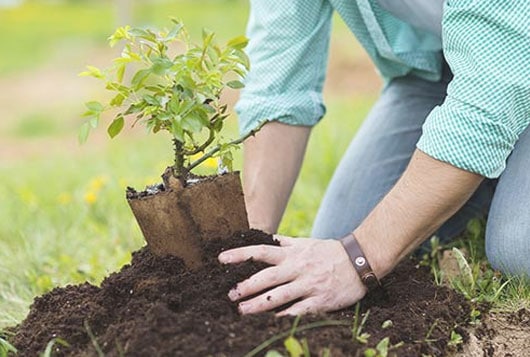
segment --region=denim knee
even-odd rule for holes
[[[488,226],[486,230],[486,254],[489,262],[494,269],[498,270],[507,275],[512,276],[525,276],[530,279],[530,237],[524,229],[518,229],[512,225],[508,227],[497,226],[488,222]]]

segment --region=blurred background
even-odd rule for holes
[[[89,0],[0,0],[0,328],[16,324],[24,317],[33,298],[55,287],[87,280],[95,283],[130,260],[130,253],[145,244],[125,200],[125,186],[140,187],[160,181],[158,176],[171,161],[170,140],[162,135],[147,136],[142,128],[125,128],[123,135],[113,140],[108,139],[104,124],[92,133],[85,145],[78,145],[77,134],[86,101],[105,98],[102,84],[91,78],[77,76],[88,65],[107,67],[120,50],[108,48],[106,40],[118,25],[152,26],[161,27],[169,26],[169,17],[182,19],[193,38],[199,38],[204,27],[216,32],[219,42],[244,34],[249,7],[248,1],[240,0]],[[281,226],[281,233],[294,236],[308,236],[318,204],[338,160],[375,99],[381,83],[367,57],[340,19],[335,18],[325,95],[328,111],[325,119],[315,128],[300,178]],[[231,117],[228,130],[231,136],[237,137],[237,119]],[[225,95],[228,104],[233,105],[237,98],[237,91]],[[241,153],[237,152],[235,168],[241,168]]]

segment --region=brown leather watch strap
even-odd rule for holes
[[[370,266],[353,233],[351,233],[346,236],[340,239],[340,241],[345,249],[349,257],[363,284],[370,290],[374,289],[381,286],[380,282]]]

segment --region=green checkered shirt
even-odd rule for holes
[[[246,133],[264,119],[275,120],[294,125],[315,125],[326,112],[321,95],[327,62],[331,19],[334,10],[338,12],[372,59],[385,82],[410,73],[429,80],[438,80],[441,75],[441,49],[454,74],[445,102],[430,113],[423,127],[423,134],[416,147],[431,156],[460,168],[492,178],[498,177],[504,170],[507,159],[520,135],[530,123],[530,0],[446,0],[443,16],[443,45],[438,36],[416,28],[392,15],[380,7],[376,0],[252,0],[248,31],[251,40],[248,49],[252,65],[245,88],[237,106],[241,132]]]

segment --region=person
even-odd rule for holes
[[[312,238],[300,239],[276,235],[279,246],[256,245],[229,250],[218,255],[222,264],[238,263],[251,258],[271,265],[236,285],[228,294],[243,314],[273,310],[292,302],[277,315],[293,315],[337,310],[351,305],[363,298],[369,287],[390,272],[397,263],[435,233],[444,241],[462,232],[470,218],[488,216],[486,230],[486,252],[491,265],[507,274],[530,275],[530,161],[530,27],[530,2],[517,0],[489,1],[459,0],[337,0],[252,0],[248,29],[250,41],[248,50],[252,65],[246,87],[237,105],[242,133],[246,133],[266,118],[269,122],[244,145],[243,181],[250,225],[269,233],[276,232],[300,168],[311,129],[325,113],[321,92],[325,74],[332,12],[337,11],[368,53],[385,82],[384,89],[338,166],[322,202],[313,227]]]

